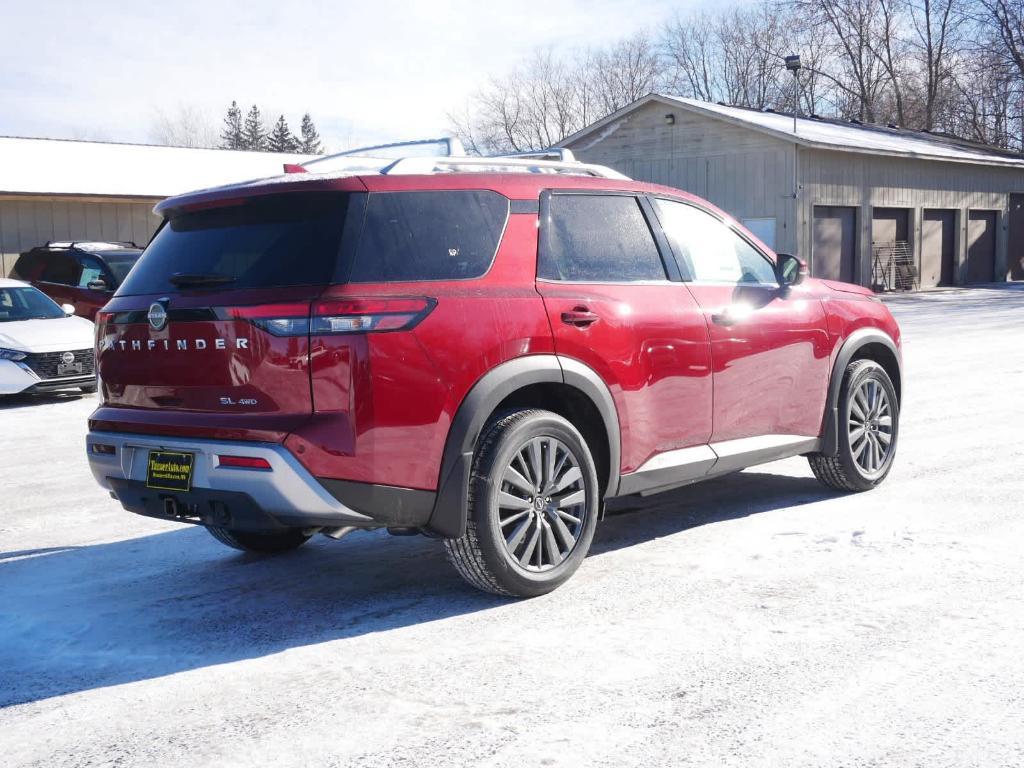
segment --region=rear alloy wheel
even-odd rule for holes
[[[834,457],[815,455],[809,457],[811,468],[818,480],[832,488],[849,491],[864,491],[875,487],[883,481],[892,467],[898,438],[899,405],[892,382],[883,367],[871,360],[857,360],[846,368],[840,394],[838,416],[838,455]]]
[[[582,436],[568,420],[547,411],[527,410],[509,414],[492,423],[484,432],[476,452],[470,486],[469,512],[465,536],[445,542],[450,561],[468,582],[479,589],[498,594],[522,597],[541,595],[558,587],[574,573],[588,552],[596,524],[599,499],[597,475],[592,456]]]
[[[263,554],[274,554],[292,550],[297,548],[308,541],[311,536],[298,528],[291,528],[280,532],[268,533],[259,533],[248,531],[233,530],[209,525],[207,529],[215,539],[232,548],[244,551]]]

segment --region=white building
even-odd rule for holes
[[[160,199],[195,189],[280,174],[284,163],[300,163],[310,158],[302,155],[44,139],[0,137],[0,276],[7,276],[19,253],[52,240],[131,241],[144,246],[160,221],[151,210]]]

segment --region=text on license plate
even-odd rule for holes
[[[155,489],[188,492],[191,488],[194,459],[194,454],[185,452],[150,451],[148,458],[146,487]]]

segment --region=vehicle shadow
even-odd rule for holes
[[[270,559],[228,551],[200,528],[184,527],[150,536],[90,546],[0,552],[0,707],[272,654],[278,651],[436,621],[484,610],[504,610],[511,601],[481,593],[465,585],[446,562],[440,542],[421,538],[391,538],[382,532],[356,533],[337,543],[318,537],[298,551]],[[622,499],[599,527],[592,554],[599,557],[623,547],[704,525],[820,500],[829,496],[811,479],[756,473],[743,473],[646,499]]]
[[[72,391],[66,393],[32,394],[0,395],[0,411],[13,409],[59,403],[82,399],[86,395]]]

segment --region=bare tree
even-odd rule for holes
[[[182,147],[217,147],[218,137],[216,128],[206,113],[196,106],[178,104],[176,108],[170,111],[166,111],[159,107],[155,108],[149,131],[151,140],[158,144]]]
[[[923,73],[923,100],[920,126],[927,130],[934,130],[942,121],[939,114],[941,100],[951,85],[955,67],[963,51],[964,42],[962,32],[965,19],[963,0],[913,0],[907,4],[911,30],[910,45],[919,72]]]
[[[661,72],[661,64],[655,44],[647,34],[640,32],[607,48],[589,52],[587,56],[584,77],[588,82],[587,88],[606,115],[654,91]]]

